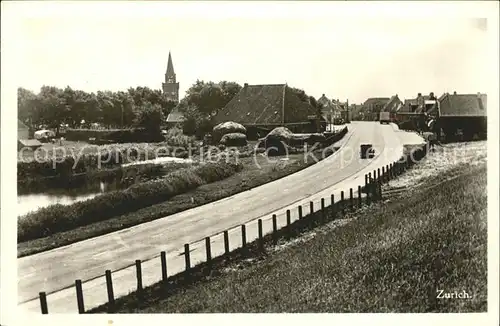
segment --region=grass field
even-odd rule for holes
[[[234,262],[219,274],[187,287],[175,290],[166,297],[161,287],[156,285],[145,290],[139,302],[133,294],[118,300],[118,313],[269,312],[484,312],[487,308],[487,221],[486,164],[482,162],[465,162],[438,172],[439,178],[431,174],[417,184],[405,183],[405,191],[399,191],[401,180],[385,185],[385,202],[366,207],[356,213],[316,229],[298,239],[267,249],[268,257],[251,263]],[[445,293],[466,291],[470,299],[437,299],[437,292],[441,288]],[[432,160],[427,160],[427,169],[433,169]]]
[[[18,257],[24,256],[40,252],[122,229],[163,217],[221,199],[235,194],[278,179],[296,172],[315,163],[312,159],[305,163],[303,154],[289,155],[289,160],[275,163],[260,155],[256,156],[258,166],[255,162],[253,157],[246,157],[239,160],[243,165],[243,170],[223,180],[203,185],[185,193],[173,197],[163,202],[140,209],[133,212],[111,218],[106,220],[75,228],[71,230],[57,233],[45,237],[18,243]],[[320,159],[322,155],[315,155]]]

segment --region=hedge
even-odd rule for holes
[[[21,242],[44,237],[60,232],[108,219],[165,201],[172,197],[196,188],[202,185],[224,179],[243,169],[241,164],[223,163],[211,163],[192,167],[184,168],[167,174],[163,179],[136,184],[125,190],[119,190],[106,193],[84,201],[74,203],[70,205],[62,205],[58,204],[49,206],[23,216],[18,219],[18,241]]]
[[[133,128],[129,129],[107,129],[103,130],[87,129],[67,129],[65,137],[66,139],[72,141],[89,141],[89,139],[94,138],[96,143],[102,143],[111,142],[116,143],[139,142],[158,142],[164,139],[159,130],[157,131],[151,131],[141,128]]]

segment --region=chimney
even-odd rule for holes
[[[244,83],[244,88],[247,88],[248,87],[248,83]]]

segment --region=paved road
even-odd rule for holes
[[[166,251],[169,274],[180,272],[184,268],[183,245],[190,242],[192,262],[203,261],[205,253],[203,240],[205,236],[212,236],[212,249],[215,255],[223,253],[223,244],[220,232],[233,228],[230,232],[231,249],[241,246],[240,225],[246,223],[248,242],[257,237],[256,219],[263,218],[264,233],[268,233],[272,228],[270,219],[273,214],[277,214],[281,227],[286,223],[285,215],[286,209],[291,209],[293,221],[297,218],[297,207],[302,204],[304,212],[309,212],[309,201],[314,201],[317,209],[322,197],[330,204],[330,194],[334,194],[336,199],[340,199],[340,191],[344,190],[348,195],[349,188],[364,184],[364,174],[397,160],[402,155],[404,133],[396,130],[393,125],[382,125],[371,122],[354,122],[349,125],[349,132],[341,142],[341,149],[326,159],[308,168],[284,178],[215,202],[130,228],[41,253],[18,259],[18,301],[21,307],[39,313],[38,292],[46,290],[49,312],[76,312],[77,308],[74,285],[74,279],[82,279],[86,309],[107,302],[104,274],[105,269],[112,269],[115,296],[124,295],[135,289],[136,284],[134,263],[137,258],[143,261],[143,282],[145,286],[157,282],[161,277],[159,254],[162,250]],[[359,148],[361,143],[371,143],[377,148],[376,157],[370,160],[359,160]]]

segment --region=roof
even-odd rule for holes
[[[382,111],[387,112],[397,112],[403,107],[403,103],[399,98],[397,94],[393,96],[392,96],[390,100],[385,104],[382,110]]]
[[[166,122],[171,123],[175,123],[182,122],[184,118],[184,117],[181,111],[180,113],[179,107],[175,106],[167,117]]]
[[[370,109],[373,105],[373,107],[379,106],[382,107],[391,99],[387,97],[379,97],[377,98],[368,98],[363,104],[363,105],[366,109]]]
[[[22,121],[18,119],[18,130],[27,129],[29,129],[28,126],[25,125]]]
[[[487,117],[487,94],[446,94],[440,102],[440,116],[474,116]]]
[[[35,139],[19,139],[18,141],[22,146],[27,147],[37,147],[42,146],[42,143]]]
[[[171,54],[170,52],[169,52],[167,68],[166,75],[169,76],[174,76],[175,74],[172,61]]]
[[[228,121],[233,121],[245,125],[280,125],[284,123],[304,122],[308,121],[308,115],[316,115],[316,110],[307,102],[301,101],[290,89],[286,84],[269,84],[265,85],[247,85],[240,90],[227,104],[224,108],[218,111],[214,118],[217,123]]]
[[[324,94],[317,101],[318,103],[323,105],[322,110],[322,116],[326,118],[328,115],[333,113],[340,112],[342,109],[339,104],[336,100],[332,100],[328,99]]]

